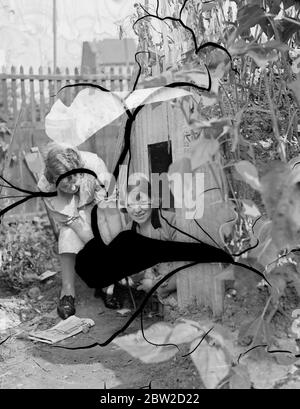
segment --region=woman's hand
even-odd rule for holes
[[[98,206],[97,214],[98,218],[98,227],[102,238],[105,244],[109,244],[124,228],[122,218],[118,208],[100,207]]]
[[[80,217],[77,217],[70,223],[68,225],[78,236],[85,244],[93,238],[93,234],[90,225],[84,220],[79,216]]]

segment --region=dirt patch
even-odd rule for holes
[[[183,358],[179,353],[173,358],[166,362],[151,364],[144,364],[112,344],[105,347],[96,347],[78,350],[65,350],[27,340],[21,330],[27,331],[34,328],[45,329],[57,323],[59,319],[56,314],[56,306],[60,285],[60,277],[54,277],[47,283],[39,285],[42,298],[35,301],[27,297],[28,289],[18,294],[19,299],[25,299],[32,308],[21,316],[22,324],[16,329],[0,334],[0,341],[8,334],[12,337],[0,346],[1,373],[0,378],[0,388],[35,388],[58,389],[69,388],[76,389],[89,388],[94,389],[113,388],[138,389],[151,384],[152,388],[189,389],[200,389],[205,388],[190,357]],[[236,334],[243,323],[256,317],[262,310],[268,295],[266,288],[252,288],[245,294],[240,292],[234,297],[229,289],[225,301],[225,312],[222,319],[213,318],[211,310],[194,306],[181,311],[175,308],[165,308],[165,321],[174,322],[181,317],[197,321],[208,321],[215,325],[219,325],[232,334]],[[86,334],[82,333],[58,344],[62,346],[80,347],[87,346],[97,341],[103,342],[124,325],[129,316],[122,316],[115,311],[106,309],[101,300],[94,298],[93,291],[78,279],[77,284],[77,316],[95,320],[95,326]],[[281,345],[294,341],[290,337],[291,316],[290,310],[297,306],[298,300],[293,289],[288,288],[281,307],[286,314],[277,313],[272,322],[272,328]],[[300,371],[296,364],[292,369],[279,365],[272,357],[271,361],[265,360],[265,371],[271,371],[276,382],[258,383],[259,388],[288,388],[292,385],[300,389]],[[144,328],[163,319],[152,311],[152,317],[149,317],[149,307],[144,320]],[[137,318],[123,334],[128,334],[140,330],[140,322]],[[256,361],[250,361],[253,374],[260,373],[261,367],[256,365]],[[130,299],[128,295],[126,307],[130,307]],[[9,296],[6,290],[5,297]]]

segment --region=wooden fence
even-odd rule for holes
[[[3,119],[9,124],[14,122],[22,105],[26,112],[23,116],[23,122],[27,122],[33,124],[44,122],[45,116],[48,113],[56,99],[55,94],[65,85],[75,84],[81,82],[91,82],[102,86],[113,91],[119,91],[128,90],[128,85],[131,78],[132,68],[128,67],[124,73],[124,67],[111,67],[108,73],[102,74],[79,74],[77,67],[72,74],[68,68],[62,73],[58,68],[54,74],[49,67],[46,73],[41,66],[35,74],[33,68],[30,68],[28,73],[25,73],[23,67],[21,66],[18,73],[16,67],[11,67],[10,73],[4,71],[0,74],[1,88],[1,94],[0,103],[2,106],[0,112]],[[66,105],[70,105],[75,96],[82,87],[75,87],[73,88],[68,88],[60,92],[59,96]]]
[[[58,69],[53,73],[49,67],[46,71],[39,67],[37,74],[31,67],[27,74],[21,66],[18,72],[15,67],[11,67],[10,72],[3,71],[0,75],[0,121],[5,123],[12,132],[16,125],[16,133],[14,139],[12,160],[9,171],[10,178],[15,184],[25,188],[36,189],[35,183],[23,161],[24,153],[29,152],[31,147],[36,146],[41,147],[50,141],[45,132],[44,120],[58,96],[66,105],[70,105],[76,95],[83,87],[66,88],[56,96],[57,92],[65,85],[87,82],[95,83],[113,91],[123,91],[128,90],[132,72],[132,67],[110,67],[109,72],[98,74],[80,74],[77,68],[72,74],[68,68],[63,73]],[[118,135],[119,121],[115,122],[99,131],[79,148],[97,153],[105,161],[110,171],[112,164]],[[14,213],[32,213],[41,210],[41,204],[39,200],[33,200],[16,208]]]

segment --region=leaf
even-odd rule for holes
[[[271,168],[268,173],[261,178],[262,190],[262,197],[268,214],[272,222],[272,226],[271,237],[278,250],[291,249],[298,246],[300,238],[299,232],[300,226],[300,188],[299,190],[300,174],[299,167],[295,167],[292,171],[289,165],[278,161],[272,164]]]
[[[239,40],[232,44],[229,50],[232,55],[239,55],[241,56],[251,52],[259,59],[264,59],[268,58],[268,56],[272,57],[274,50],[285,52],[289,50],[288,46],[280,41],[275,40],[267,41],[268,42],[258,44],[254,43],[250,44],[243,40]]]
[[[266,173],[261,177],[262,192],[262,198],[266,207],[267,212],[269,217],[272,219],[274,214],[277,210],[278,204],[282,197],[290,171],[290,167],[286,164],[280,161],[274,161],[269,165]]]
[[[271,337],[272,338],[270,330],[269,325],[262,316],[260,316],[254,320],[242,325],[239,330],[238,341],[241,344],[248,345],[251,347],[264,344],[270,345],[272,341]],[[252,350],[249,354],[253,355]]]
[[[179,173],[182,176],[187,173],[192,173],[191,162],[189,158],[187,157],[182,157],[174,162],[169,166],[168,173],[170,175]]]
[[[205,339],[191,355],[191,357],[198,371],[202,381],[207,389],[215,389],[224,378],[228,375],[230,370],[230,366],[226,359],[226,355],[223,348],[215,346],[210,346]],[[190,351],[196,348],[197,345],[201,339],[197,339],[191,344]]]
[[[230,389],[250,389],[251,387],[251,381],[249,373],[246,365],[240,364],[232,368],[232,372],[233,372],[232,376],[230,378]]]
[[[275,305],[279,300],[282,295],[283,295],[287,284],[285,278],[283,277],[279,274],[272,274],[269,278],[269,280],[272,286],[269,290],[272,297],[272,301]]]
[[[289,83],[288,84],[288,88],[292,90],[299,105],[300,105],[300,77],[298,77],[297,80],[293,81]]]
[[[208,1],[206,2],[202,2],[201,4],[201,8],[202,12],[204,12],[212,10],[213,8],[218,6],[218,5],[217,1]]]
[[[292,353],[288,353],[278,352],[280,353],[276,353],[272,354],[279,365],[289,366],[293,364],[299,360],[299,358],[295,357]]]
[[[244,199],[246,200],[241,201],[244,207],[244,214],[251,217],[255,218],[261,215],[261,214],[259,210],[256,205],[255,205],[253,201]]]
[[[278,55],[276,51],[274,51],[267,53],[260,52],[260,53],[249,50],[248,52],[247,50],[247,55],[250,56],[261,69],[265,69],[268,63],[277,61],[279,56]]]
[[[293,19],[296,22],[290,21],[282,20],[277,21],[278,32],[279,30],[280,32],[280,36],[282,40],[282,41],[287,42],[293,35],[293,34],[298,32],[300,27],[299,26],[299,20],[294,19],[291,17],[289,17],[291,21]]]
[[[129,109],[135,108],[141,105],[154,103],[182,97],[192,94],[188,91],[176,88],[159,87],[153,88],[138,89],[131,93],[127,91],[105,92],[101,90],[93,88],[87,88],[80,91],[73,100],[72,104],[68,107],[59,99],[54,103],[45,119],[45,127],[47,135],[56,142],[77,146],[84,142],[96,132],[120,117],[125,111],[124,102],[126,98],[126,107]]]
[[[288,376],[289,368],[285,366],[281,366],[274,360],[269,358],[274,354],[268,354],[268,359],[262,359],[258,361],[251,359],[247,359],[245,363],[246,363],[251,380],[255,389],[276,389],[276,384],[280,381],[286,380],[287,376]]]
[[[196,141],[192,142],[190,147],[191,149],[191,163],[192,171],[211,160],[214,155],[218,152],[219,148],[219,142],[214,139],[208,139],[202,134]]]
[[[237,20],[239,25],[238,34],[242,33],[246,31],[250,28],[256,25],[261,19],[265,18],[265,14],[263,9],[256,4],[254,5],[247,5],[239,9],[237,15]]]
[[[257,170],[254,165],[247,161],[241,161],[235,164],[235,168],[240,175],[242,176],[244,181],[250,185],[253,189],[260,191],[261,189],[261,185],[259,181],[258,174]]]
[[[214,105],[217,101],[217,99],[209,94],[208,92],[206,96],[205,93],[202,93],[200,97],[201,103],[206,107],[208,107]]]
[[[178,82],[178,80],[190,82],[194,83],[199,86],[207,88],[208,87],[209,79],[208,75],[206,71],[205,72],[198,70],[183,70],[175,74],[175,78]]]
[[[240,297],[246,297],[249,293],[257,290],[257,285],[261,279],[258,275],[251,272],[244,267],[233,265],[234,277],[234,287],[237,291]],[[243,264],[259,269],[261,267],[256,265],[255,260],[248,258],[243,260]]]
[[[300,57],[299,57],[293,61],[292,66],[291,68],[294,74],[299,74],[300,72]]]
[[[179,344],[180,344],[193,341],[196,337],[199,337],[199,332],[202,332],[204,335],[204,331],[201,331],[199,329],[192,325],[187,323],[181,323],[177,325],[176,325],[167,341],[168,343]]]
[[[143,362],[148,363],[156,363],[165,361],[173,357],[178,351],[178,349],[172,346],[157,346],[149,344],[143,337],[140,329],[137,333],[123,336],[115,339],[113,342],[132,356],[139,359]],[[172,331],[172,327],[165,323],[158,323],[151,326],[144,331],[145,337],[151,342],[157,344],[162,344],[166,343],[166,340]]]
[[[273,223],[269,220],[263,220],[259,219],[255,224],[253,229],[254,233],[251,239],[251,244],[252,246],[256,244],[259,239],[259,245],[253,249],[248,252],[249,259],[250,258],[256,259],[265,269],[266,267],[269,272],[276,267],[276,261],[278,257],[278,249],[271,236],[273,228]]]
[[[243,108],[236,114],[233,129],[233,134],[234,138],[233,139],[231,151],[234,152],[240,139],[240,134],[239,129],[242,118],[245,108]]]

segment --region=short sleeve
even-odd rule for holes
[[[166,237],[166,240],[172,241],[176,241],[177,232],[176,229],[176,214],[175,212],[167,211],[161,211],[160,219],[163,232],[165,237]]]

